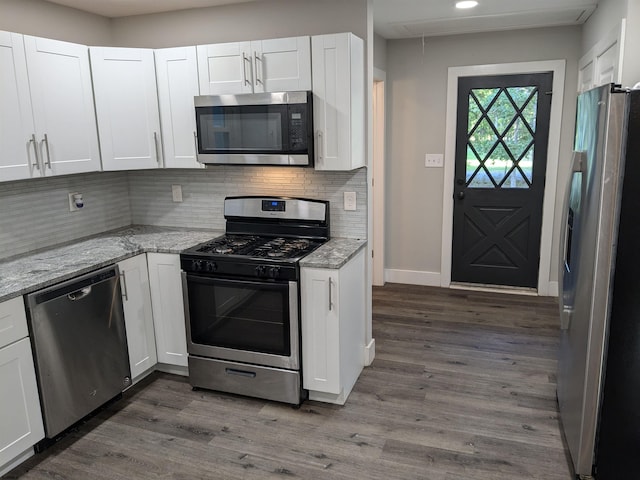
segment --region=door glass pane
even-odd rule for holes
[[[202,280],[188,276],[188,286],[191,334],[192,341],[198,344],[231,348],[282,355],[290,355],[288,284],[259,284],[261,283],[206,279]]]
[[[466,180],[468,188],[529,188],[532,182],[533,164],[533,147],[536,123],[538,92],[536,86],[524,86],[490,89],[471,89],[468,99],[468,134],[466,168]]]
[[[495,102],[491,107],[488,113],[489,118],[496,129],[499,135],[503,135],[506,129],[515,116],[516,111],[511,101],[504,91],[500,93]]]
[[[509,87],[506,89],[509,94],[515,103],[515,104],[518,109],[522,109],[523,106],[528,99],[535,90],[535,87],[528,86],[530,87]]]

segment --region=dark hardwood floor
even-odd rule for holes
[[[364,370],[345,407],[307,401],[297,410],[281,404],[206,391],[192,391],[185,378],[156,373],[127,392],[121,399],[51,448],[27,461],[5,477],[15,479],[178,479],[348,479],[503,480],[526,479],[567,480],[571,478],[559,426],[555,394],[556,352],[559,332],[555,299],[390,284],[374,289],[374,336],[376,340],[376,360]]]

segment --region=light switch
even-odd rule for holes
[[[443,167],[443,154],[425,154],[425,167]]]
[[[183,201],[181,185],[177,184],[179,185],[172,185],[172,196],[173,202],[181,202]]]
[[[357,210],[356,209],[356,192],[344,192],[344,210],[353,211]]]

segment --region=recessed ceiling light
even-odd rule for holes
[[[462,0],[464,1],[459,1],[455,3],[456,8],[461,9],[467,9],[475,7],[478,5],[478,2],[474,0]]]

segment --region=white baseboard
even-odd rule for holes
[[[440,279],[441,275],[439,272],[417,271],[409,270],[385,269],[385,282],[428,286],[441,286]]]
[[[559,293],[559,285],[558,281],[550,281],[549,283],[549,287],[548,296],[557,297]]]
[[[371,365],[375,357],[375,339],[371,339],[371,340],[368,345],[367,344],[364,348],[364,365],[367,366]]]
[[[162,363],[157,363],[154,370],[160,371],[166,373],[178,375],[183,376],[188,376],[188,366],[181,366],[173,365]]]

